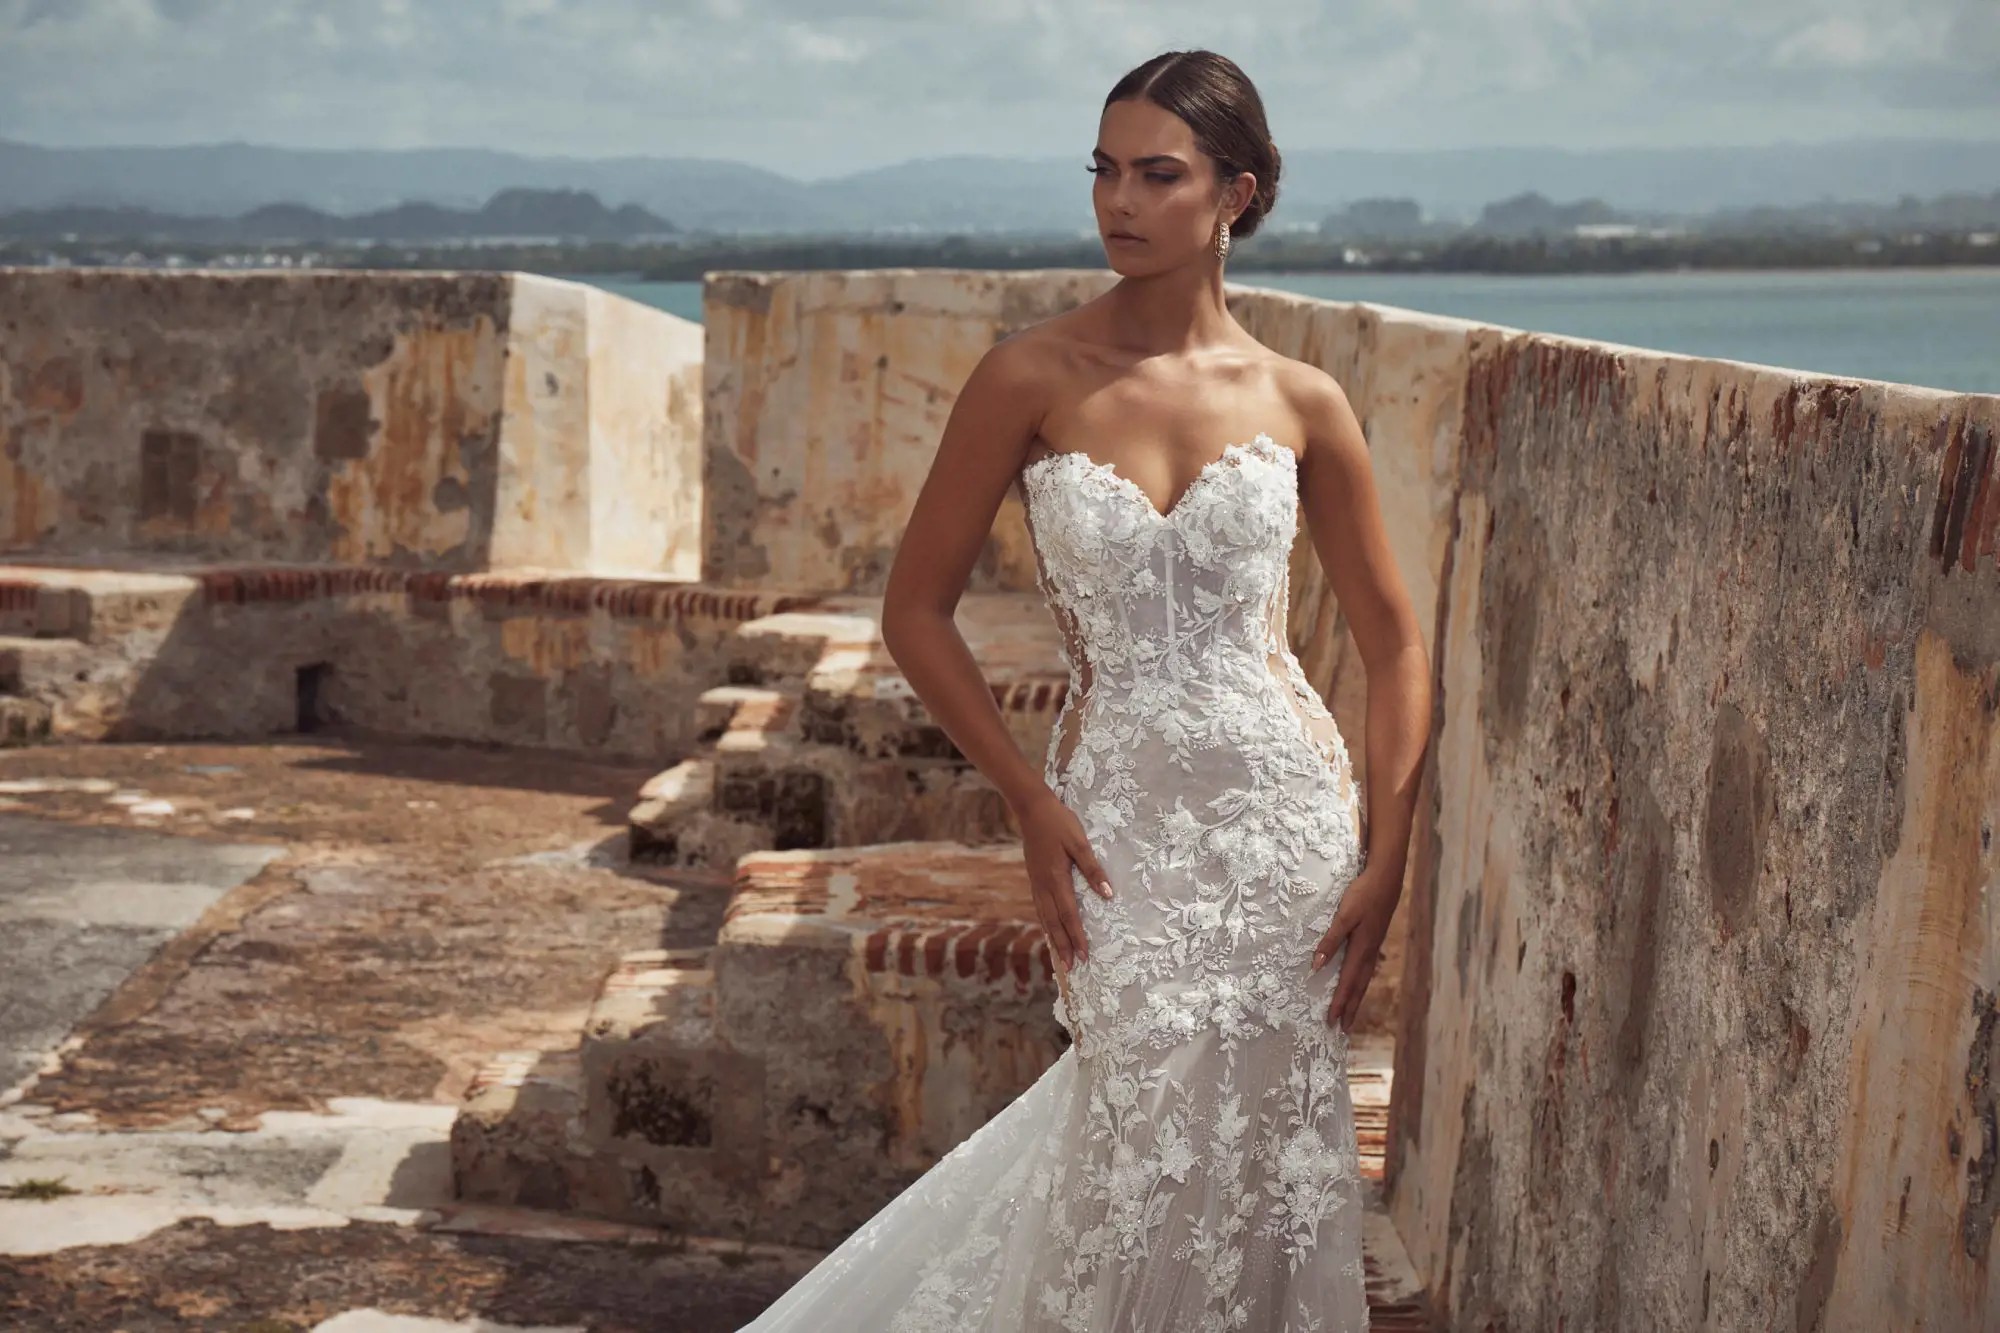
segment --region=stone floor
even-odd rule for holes
[[[469,746],[349,744],[303,738],[266,745],[55,746],[0,752],[0,931],[24,956],[0,975],[0,1065],[27,1074],[0,1095],[0,1330],[416,1330],[447,1329],[735,1330],[811,1266],[818,1254],[453,1201],[447,1136],[464,1089],[492,1051],[571,1044],[604,977],[629,952],[713,942],[727,887],[716,875],[633,865],[624,858],[625,812],[650,770]],[[1383,1328],[1426,1327],[1399,1273],[1376,1268]]]

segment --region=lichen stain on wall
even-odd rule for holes
[[[571,671],[602,656],[593,644],[590,625],[582,620],[558,621],[522,616],[501,623],[500,649],[508,659],[528,665],[536,675],[549,676]]]
[[[1933,435],[1933,445],[1942,442],[1939,489],[1932,530],[1931,556],[1948,572],[1955,566],[1968,573],[1975,572],[1980,555],[1991,553],[2000,567],[2000,465],[1996,465],[1995,432],[1990,425],[1971,420],[1968,409],[1953,416],[1942,416]]]
[[[0,356],[0,550],[33,548],[46,526],[52,526],[53,518],[43,514],[44,490],[36,474],[20,457],[22,446],[19,428],[6,407],[15,401],[12,383],[12,367],[6,358]]]
[[[24,387],[23,406],[31,411],[52,413],[66,420],[80,412],[84,401],[84,390],[82,374],[76,362],[70,357],[58,356],[43,360],[29,377]]]
[[[43,515],[44,489],[33,471],[8,460],[0,459],[0,514],[9,517],[6,545],[12,549],[29,549],[35,546],[51,520]],[[3,446],[11,441],[0,441]]]
[[[441,508],[439,498],[471,493],[476,479],[462,458],[461,443],[472,438],[491,438],[497,429],[497,395],[490,386],[497,340],[491,321],[484,314],[468,325],[453,328],[419,327],[399,334],[389,359],[364,373],[361,386],[370,407],[371,425],[366,456],[333,464],[325,487],[335,534],[331,555],[337,560],[358,562],[448,556],[464,546],[473,533],[473,511],[463,502]],[[465,552],[475,560],[483,553]]]
[[[1838,1309],[1888,1289],[1907,1293],[1914,1320],[1943,1318],[1995,1279],[1989,1267],[1995,1193],[1995,1073],[1981,1058],[1980,1038],[1990,1035],[1978,1002],[1980,976],[1993,973],[2000,944],[2000,909],[1992,900],[1996,812],[1984,802],[2000,785],[2000,746],[1991,720],[2000,707],[2000,682],[1990,668],[1964,670],[1943,638],[1923,631],[1917,640],[1912,707],[1904,732],[1906,776],[1893,794],[1902,803],[1899,844],[1884,866],[1864,938],[1870,947],[1854,963],[1857,982],[1848,1083],[1851,1113],[1844,1121],[1835,1203],[1856,1234],[1840,1254],[1832,1299]],[[1878,1226],[1899,1237],[1956,1234],[1960,1244],[1919,1250],[1904,1240],[1885,1247]]]
[[[1036,309],[1074,305],[1072,284],[1061,283],[1055,296],[1040,290],[1044,276],[901,271],[860,274],[712,275],[708,294],[705,576],[723,583],[825,587],[879,594],[911,508],[927,474],[959,387],[983,353],[1009,332],[1024,303]],[[973,592],[1032,588],[1033,564],[1019,510],[1010,494],[1002,503],[971,580]]]

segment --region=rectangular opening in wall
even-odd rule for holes
[[[196,516],[201,441],[199,436],[188,432],[164,430],[146,430],[141,435],[139,516],[141,520],[160,520],[181,524],[192,524]]]
[[[296,714],[295,729],[303,734],[324,730],[328,722],[324,712],[326,683],[331,670],[330,664],[321,662],[299,667],[296,672]]]

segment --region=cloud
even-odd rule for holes
[[[1544,0],[1284,0],[872,0],[836,6],[816,0],[487,0],[0,0],[0,135],[48,144],[254,142],[326,147],[464,145],[593,156],[645,153],[732,157],[811,177],[915,157],[977,152],[1039,157],[1086,150],[1104,93],[1125,69],[1162,49],[1205,46],[1230,54],[1256,79],[1283,147],[1730,142],[1885,133],[1989,135],[2000,86],[2000,5],[1982,0]]]

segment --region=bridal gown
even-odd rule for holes
[[[1060,977],[1055,1012],[1072,1043],[1043,1075],[808,1272],[742,1333],[1208,1333],[1351,1333],[1368,1328],[1362,1261],[1363,1203],[1344,1034],[1325,1017],[1348,945],[1312,974],[1309,959],[1364,858],[1361,804],[1344,740],[1285,639],[1289,559],[1298,527],[1297,459],[1290,448],[1262,434],[1223,448],[1165,513],[1114,467],[1077,452],[1047,453],[1020,478],[1041,584],[1063,636],[1072,685],[1047,747],[1046,778],[1083,825],[1114,889],[1109,901],[1071,872],[1090,956]]]

